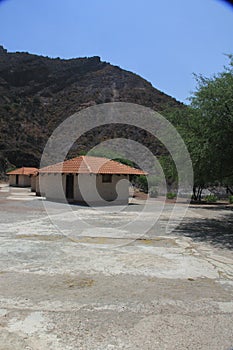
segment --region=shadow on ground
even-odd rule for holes
[[[191,238],[195,241],[204,242],[210,243],[219,247],[226,248],[233,250],[233,211],[231,214],[223,216],[221,219],[193,219],[188,221],[184,221],[180,224],[176,230],[176,233]]]
[[[209,210],[216,211],[220,211],[225,210],[232,211],[233,213],[233,206],[231,205],[229,205],[224,202],[225,203],[221,203],[215,204],[217,203],[209,204],[208,205],[203,203],[204,204],[196,204],[192,203],[190,204],[190,208],[196,209],[194,208]]]

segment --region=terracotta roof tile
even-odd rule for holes
[[[16,169],[12,171],[8,172],[7,171],[7,175],[28,175],[26,176],[32,175],[38,171],[38,169],[33,167],[21,167],[23,168]]]
[[[142,175],[148,175],[144,171],[122,164],[116,161],[105,158],[99,157],[85,156],[81,156],[72,159],[42,168],[39,171],[39,173],[65,173],[88,174],[113,174]]]

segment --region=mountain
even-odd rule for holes
[[[90,106],[98,104],[118,101],[136,103],[160,112],[172,107],[182,107],[182,104],[171,97],[156,89],[147,81],[135,74],[100,60],[100,57],[66,59],[44,57],[23,52],[10,53],[0,45],[0,172],[2,173],[11,166],[38,166],[45,143],[55,128],[65,119],[74,113]],[[110,126],[93,131],[81,138],[72,152],[76,154],[80,151],[85,151],[103,139],[110,138],[119,133],[124,138],[125,129]],[[136,131],[132,128],[127,130],[134,137],[136,133],[141,133],[141,139],[145,145],[149,145],[154,153],[161,153],[159,144],[150,139],[150,135],[141,130]]]

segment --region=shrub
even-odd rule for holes
[[[166,196],[168,200],[169,199],[173,199],[176,198],[177,194],[176,196],[176,193],[170,192],[168,192]]]
[[[212,194],[205,196],[204,200],[208,203],[213,203],[217,202],[218,198],[218,197]]]
[[[229,203],[232,204],[233,204],[233,196],[231,196],[233,195],[229,196],[228,200],[229,198]]]
[[[149,191],[149,194],[151,198],[156,198],[158,196],[158,192],[155,186],[152,186]]]
[[[139,175],[141,176],[136,176],[135,180],[134,181],[135,186],[141,190],[146,193],[148,193],[148,186],[147,177],[144,175]]]

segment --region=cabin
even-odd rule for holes
[[[148,175],[143,171],[107,158],[87,156],[81,156],[69,160],[42,168],[38,170],[41,195],[46,197],[49,200],[74,202],[83,203],[90,205],[127,204],[129,197],[129,184],[130,176],[135,175]]]
[[[9,177],[9,184],[10,186],[19,187],[31,187],[31,180],[33,175],[37,172],[38,172],[38,169],[33,167],[23,167],[21,168],[20,168],[7,172],[7,174]]]

